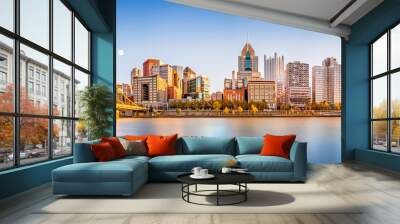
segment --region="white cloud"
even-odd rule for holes
[[[124,50],[120,49],[119,51],[118,49],[118,54],[119,56],[123,56],[124,54]]]

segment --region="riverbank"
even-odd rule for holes
[[[172,118],[176,117],[179,118],[193,118],[200,117],[198,118],[217,117],[230,118],[253,117],[341,117],[341,111],[331,110],[333,111],[316,111],[312,110],[300,111],[290,111],[284,110],[255,112],[247,111],[238,112],[234,111],[227,112],[221,111],[217,111],[205,110],[201,111],[191,110],[180,111],[172,110],[164,110],[166,111],[146,112],[145,113],[139,112],[135,113],[125,112],[121,112],[118,118],[155,118],[159,117]]]

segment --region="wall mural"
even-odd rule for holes
[[[205,10],[162,1],[153,1],[118,1],[117,12],[117,134],[164,134],[223,136],[261,136],[267,133],[274,134],[296,133],[298,140],[309,142],[309,157],[312,162],[340,162],[341,72],[341,40],[337,37]]]

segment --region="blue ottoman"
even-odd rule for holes
[[[131,195],[137,191],[141,186],[147,182],[148,178],[148,166],[147,159],[135,158],[124,158],[124,159],[106,162],[100,162],[78,163],[60,167],[52,171],[53,183],[53,193],[56,194],[79,195]]]

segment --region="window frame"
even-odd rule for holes
[[[369,105],[369,148],[370,150],[388,153],[395,154],[400,154],[400,152],[396,152],[392,151],[392,121],[399,121],[400,117],[392,117],[392,101],[391,94],[392,88],[391,84],[392,76],[400,72],[400,67],[395,68],[391,69],[391,32],[395,27],[400,26],[400,21],[398,21],[393,24],[382,33],[379,35],[368,44],[369,50]],[[386,108],[387,112],[386,118],[373,118],[373,81],[382,77],[386,77],[387,94],[386,98],[387,98]],[[373,73],[373,44],[386,34],[387,36],[387,50],[386,54],[387,60],[386,71],[375,75]],[[373,127],[373,122],[377,121],[387,121],[386,136],[387,134],[386,143],[386,151],[381,150],[374,148]]]
[[[67,65],[71,66],[71,79],[72,105],[75,103],[75,89],[73,84],[75,81],[75,68],[89,76],[89,81],[88,86],[92,86],[91,59],[91,53],[92,45],[91,43],[92,31],[75,10],[64,0],[58,0],[63,4],[71,11],[71,16],[70,20],[71,24],[71,58],[67,59],[53,51],[53,31],[54,33],[53,24],[54,19],[53,14],[53,0],[49,0],[49,45],[48,49],[20,35],[20,0],[14,0],[13,3],[14,16],[13,21],[14,30],[12,31],[0,26],[0,35],[7,37],[12,39],[14,47],[13,52],[13,58],[12,73],[14,80],[14,89],[13,112],[0,112],[0,116],[9,116],[13,118],[13,166],[0,168],[0,172],[21,167],[45,162],[51,160],[56,160],[72,156],[74,151],[75,135],[75,124],[80,118],[75,116],[75,108],[71,107],[71,116],[59,116],[53,115],[53,59],[57,60]],[[20,45],[22,44],[48,56],[48,77],[47,94],[48,100],[47,104],[49,109],[47,115],[21,113],[20,108]],[[48,134],[47,139],[48,143],[48,157],[40,161],[31,163],[21,164],[20,157],[20,146],[19,142],[20,138],[20,119],[25,117],[30,118],[43,118],[47,119],[48,125]],[[54,157],[54,148],[52,143],[53,139],[53,121],[58,120],[66,120],[71,121],[71,154]],[[88,43],[88,70],[75,63],[75,18],[81,23],[88,32],[89,36]],[[27,73],[27,79],[29,79],[29,74]]]

